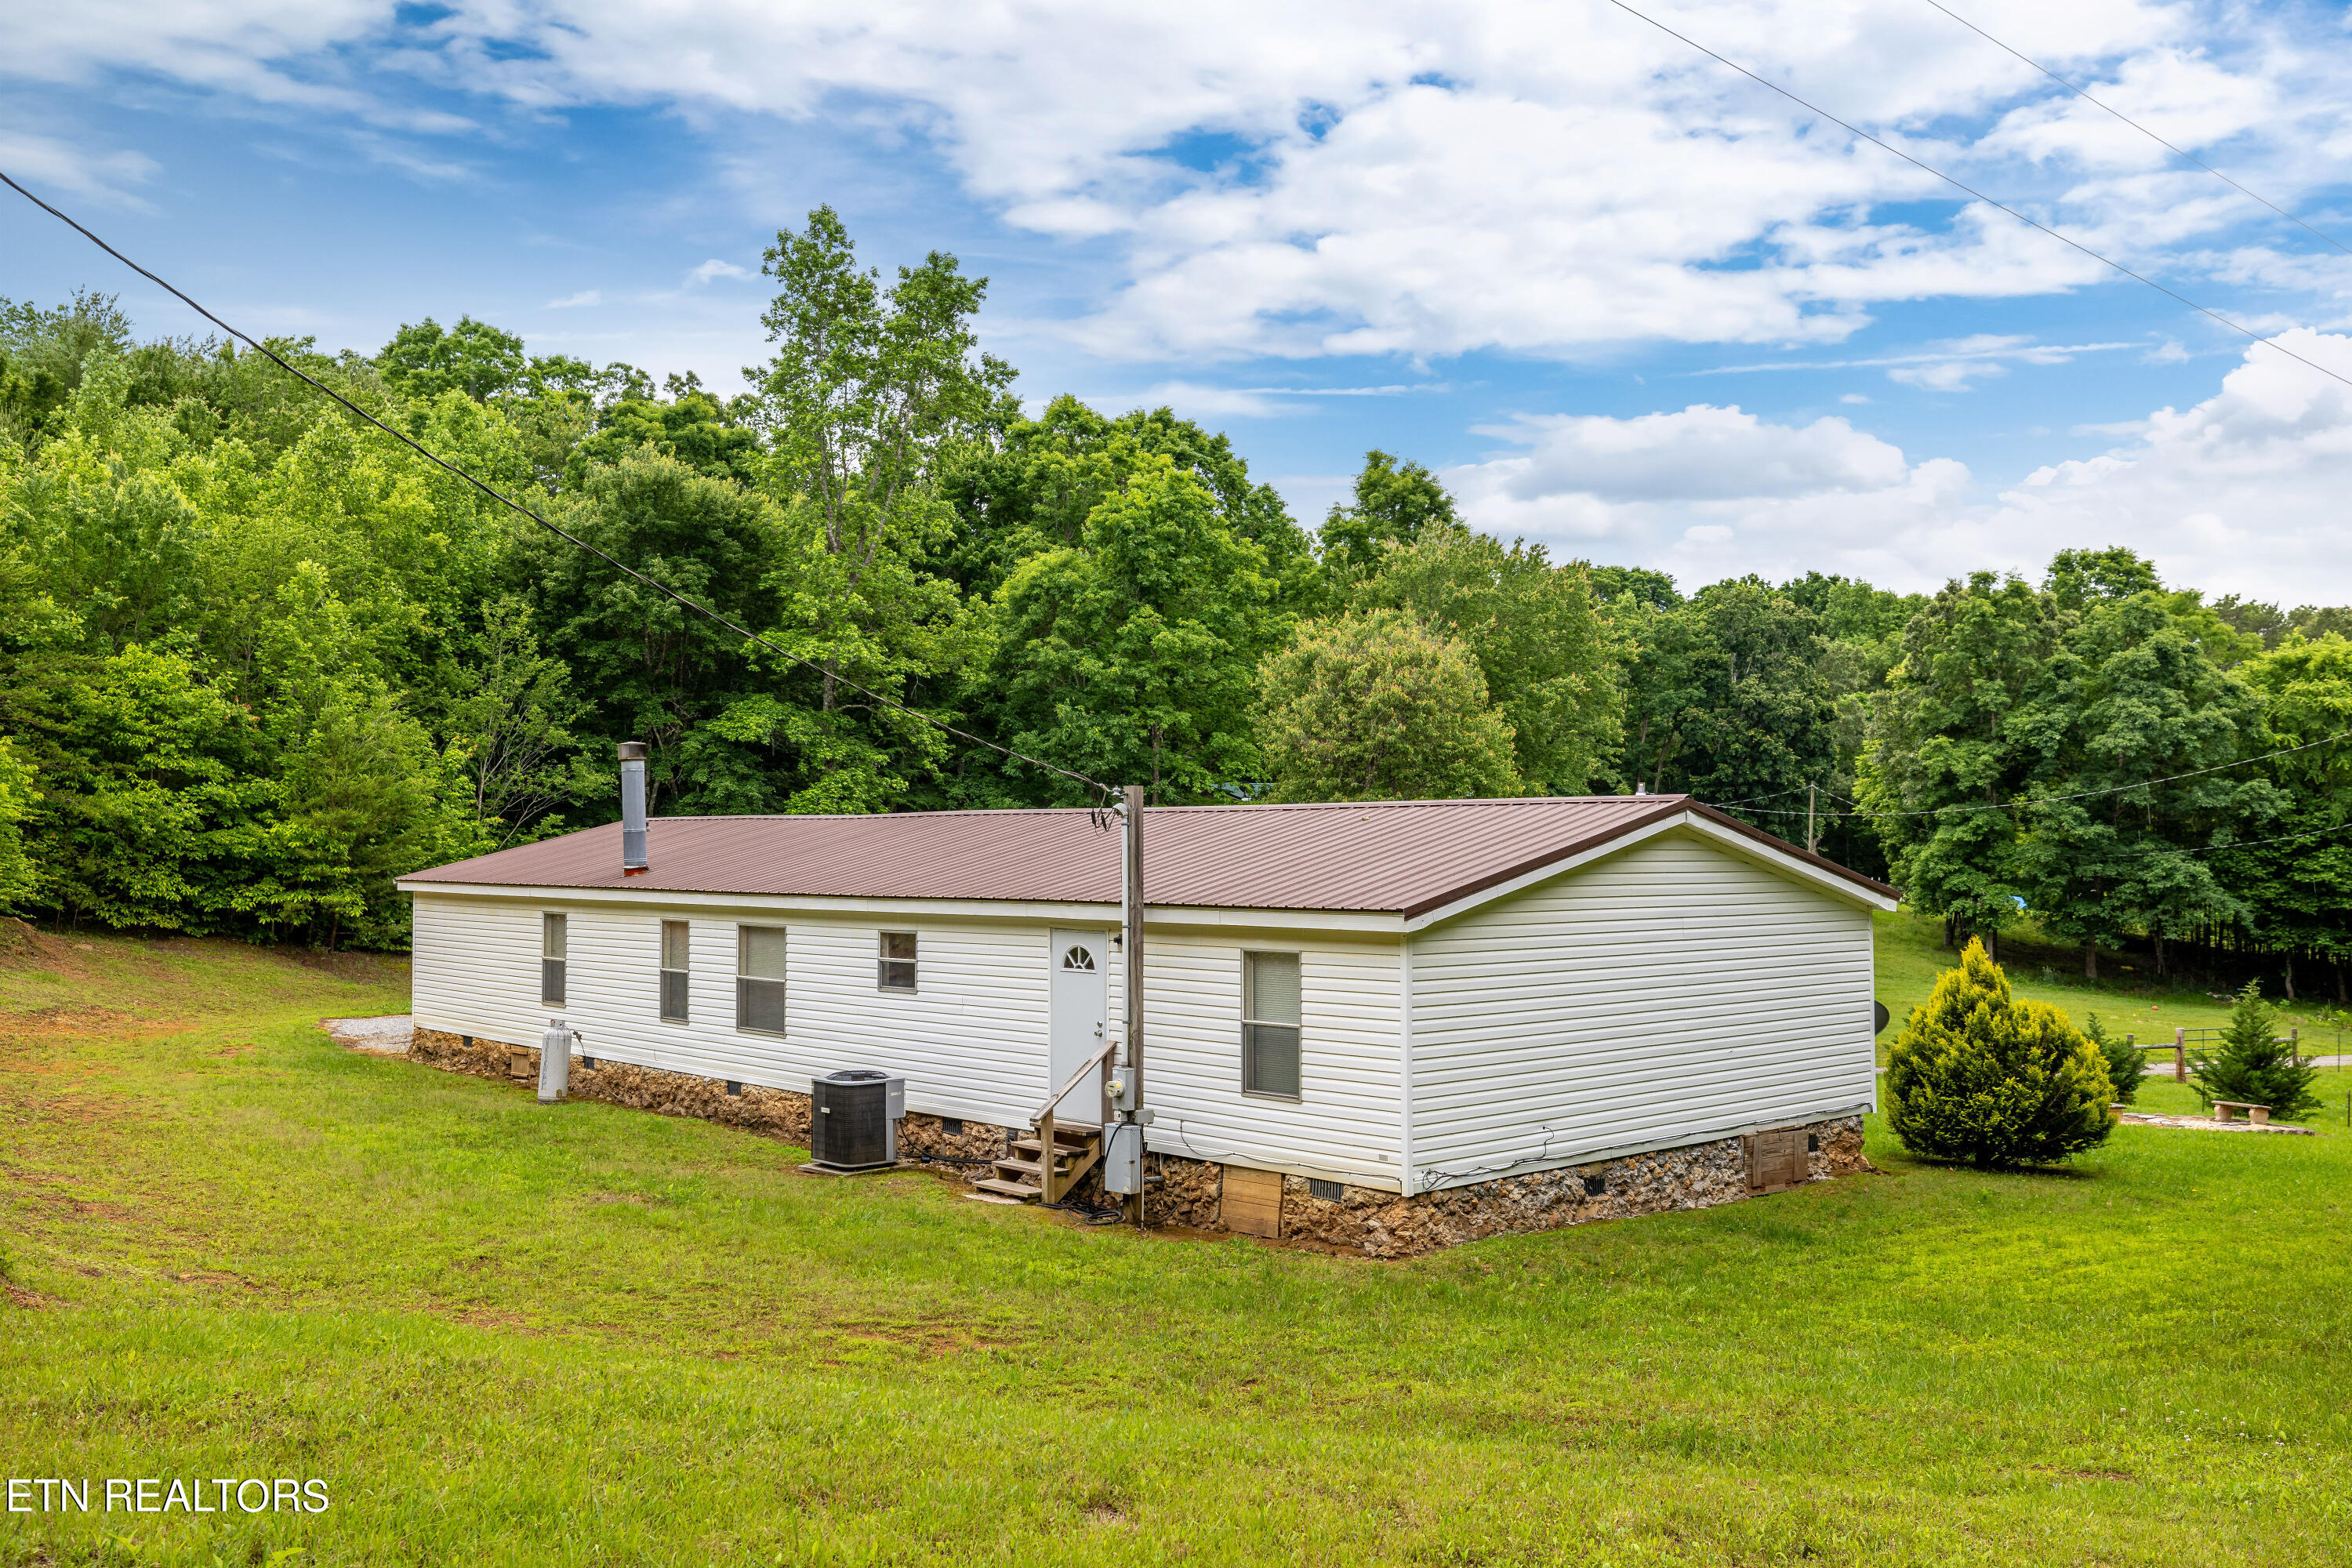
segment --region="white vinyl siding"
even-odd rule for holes
[[[1663,835],[1412,937],[1412,1128],[1417,1186],[1443,1186],[1631,1150],[1679,1145],[1767,1124],[1844,1112],[1874,1104],[1872,930],[1866,909],[1684,832]]]
[[[1153,1152],[1395,1189],[1401,1180],[1400,949],[1394,940],[1298,944],[1300,1039],[1298,1099],[1295,1101],[1242,1092],[1243,952],[1272,947],[1268,939],[1167,935],[1147,932],[1144,1093],[1157,1118],[1146,1136]]]
[[[689,1024],[661,1024],[646,963],[674,908],[583,904],[569,910],[570,1005],[564,1014],[592,1057],[804,1092],[812,1077],[845,1067],[876,1067],[907,1075],[909,1110],[1023,1128],[1047,1092],[1049,933],[1045,922],[894,922],[793,911],[696,911],[689,927]],[[1242,1094],[1242,951],[1271,947],[1271,941],[1152,933],[1148,939],[1146,1094],[1159,1119],[1148,1135],[1151,1150],[1391,1188],[1400,1180],[1399,950],[1393,940],[1287,941],[1300,956],[1300,1100],[1297,1103]],[[422,1026],[516,1043],[535,1043],[550,1014],[535,1007],[540,906],[491,897],[420,892],[415,899],[415,1017]],[[740,924],[783,928],[789,1031],[782,1037],[735,1028]],[[919,992],[876,994],[878,930],[915,929],[922,970]],[[1107,965],[1108,1016],[1121,1017],[1123,964]]]
[[[870,919],[698,912],[688,924],[688,1023],[664,1023],[650,971],[664,921],[681,911],[650,903],[641,910],[583,903],[568,910],[567,1023],[581,1031],[584,1054],[667,1070],[807,1092],[811,1078],[842,1068],[871,1067],[906,1075],[909,1110],[1023,1127],[1046,1092],[1047,935],[1045,926],[897,922],[892,929],[917,931],[923,971],[920,992],[877,994],[877,924]],[[478,896],[420,893],[415,897],[414,1009],[419,1026],[512,1043],[535,1044],[553,1010],[537,1005],[541,906]],[[784,928],[787,1034],[751,1033],[736,1028],[740,924]],[[1116,1016],[1117,973],[1109,978]]]
[[[420,894],[415,898],[412,955],[412,1006],[417,1025],[510,1044],[535,1044],[562,1006],[541,1002],[544,928],[541,907],[519,901]]]

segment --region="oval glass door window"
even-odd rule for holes
[[[1085,946],[1074,944],[1067,949],[1063,957],[1062,967],[1066,970],[1092,971],[1097,967],[1090,952]]]

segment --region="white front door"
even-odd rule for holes
[[[1111,959],[1108,933],[1097,931],[1050,931],[1049,1040],[1049,1089],[1058,1086],[1101,1048],[1107,1037],[1107,975]],[[1098,1077],[1093,1076],[1067,1095],[1056,1109],[1056,1118],[1076,1125],[1095,1126],[1101,1121],[1102,1099]]]

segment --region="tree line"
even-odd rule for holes
[[[2352,813],[2352,749],[2338,742],[2249,763],[2352,728],[2352,611],[2250,604],[2167,586],[2128,549],[2062,552],[2039,584],[1988,574],[1909,596],[1837,576],[1723,581],[1686,594],[1661,573],[1568,561],[1471,530],[1426,467],[1379,451],[1311,531],[1222,436],[1162,408],[1110,415],[1067,396],[1027,405],[973,331],[987,285],[940,252],[887,276],[860,264],[839,218],[822,207],[767,251],[769,357],[726,399],[685,377],[547,354],[472,317],[407,324],[373,354],[275,340],[270,346],[373,414],[588,542],[791,653],[748,642],[493,502],[255,355],[211,340],[140,339],[112,299],[87,292],[54,308],[0,300],[0,907],[58,921],[396,947],[407,931],[399,873],[612,818],[614,741],[646,740],[657,814],[857,812],[1085,803],[1086,787],[926,721],[1171,802],[1689,792],[1856,868],[1890,878],[1960,932],[1991,935],[2026,917],[2095,954],[2136,941],[2171,963],[2340,964],[2352,942],[2352,851],[2329,833]]]

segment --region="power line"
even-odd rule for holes
[[[2126,266],[2057,230],[1983,193],[1894,145],[1827,111],[1653,17],[1622,0],[1606,2],[1835,125],[1895,156],[1978,200],[2059,241],[2125,276],[2140,282],[2259,344],[2263,344],[2350,387],[2352,378],[2328,368]]]
[[[2092,103],[2177,155],[2336,248],[2352,255],[2351,248],[2153,132],[2077,85],[2015,48],[1935,0],[1923,0],[1927,4],[2047,77],[2087,102]]]
[[[2194,855],[2220,853],[2283,842],[2335,835],[2352,828],[2352,820],[2328,827],[2255,840],[2243,840],[2188,849],[2182,852]]]
[[[2117,795],[2217,773],[2280,756],[2318,748],[2352,736],[2350,729],[2306,743],[2281,749],[2209,767],[2106,788],[2027,798],[2017,801],[1949,806],[1920,811],[1862,811],[1817,814],[1832,819],[1927,817],[1969,812],[2002,812],[2062,802]],[[1790,809],[1763,809],[1749,815],[1807,816],[1806,812]]]
[[[1782,797],[1801,792],[1808,786],[1798,786],[1791,789],[1727,802],[1710,802],[1706,804],[1721,808]]]
[[[951,736],[973,743],[1111,795],[1113,789],[1088,776],[967,732],[787,650],[583,540],[425,447],[213,313],[173,284],[121,253],[63,211],[38,197],[2,170],[0,182],[69,226],[121,263],[168,291],[208,321],[446,472],[581,550],[750,642]]]

